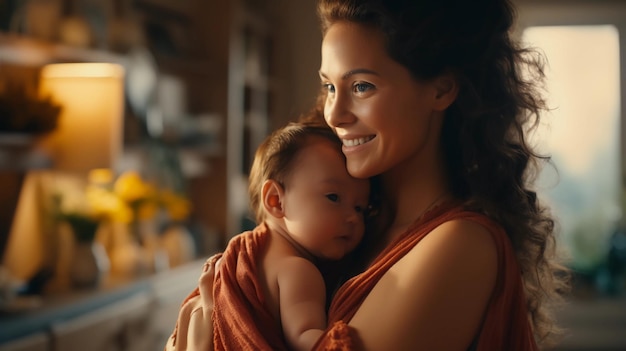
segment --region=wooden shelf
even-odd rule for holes
[[[213,66],[210,60],[198,58],[182,58],[162,55],[157,57],[156,60],[159,69],[165,72],[183,75],[210,77],[216,76],[212,68]]]
[[[25,171],[31,169],[44,169],[52,167],[52,159],[44,152],[36,147],[37,137],[28,134],[8,133],[0,133],[0,170],[5,171]]]
[[[0,33],[0,63],[6,63],[27,66],[41,66],[49,63],[60,62],[110,62],[125,65],[127,60],[124,56],[107,51],[74,47],[38,40],[15,34]]]

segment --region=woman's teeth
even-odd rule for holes
[[[373,139],[375,137],[371,136],[366,136],[368,137],[356,138],[358,139],[353,139],[347,140],[349,139],[343,139],[343,144],[346,146],[355,146],[363,144]]]

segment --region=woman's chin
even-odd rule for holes
[[[352,177],[360,179],[366,179],[374,176],[372,167],[369,167],[368,164],[361,161],[351,161],[348,158],[347,163],[347,168],[348,172]]]

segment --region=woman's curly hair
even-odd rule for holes
[[[460,89],[456,100],[446,112],[441,139],[452,189],[456,197],[464,200],[467,208],[484,213],[500,223],[508,233],[521,267],[530,315],[537,343],[548,346],[559,333],[550,311],[551,303],[561,301],[562,295],[568,288],[568,271],[557,261],[555,235],[555,222],[548,208],[539,201],[533,185],[541,166],[550,163],[550,158],[533,151],[526,135],[539,125],[540,114],[546,107],[542,94],[544,76],[542,56],[532,49],[521,47],[510,37],[516,14],[510,0],[319,0],[318,11],[324,33],[336,21],[351,21],[378,29],[384,36],[387,50],[390,57],[407,68],[417,81],[427,81],[449,72],[456,77]],[[324,104],[322,95],[317,104]]]

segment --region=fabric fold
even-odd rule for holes
[[[348,324],[366,297],[383,275],[399,260],[436,227],[447,221],[458,219],[474,221],[488,229],[497,247],[498,267],[496,287],[489,303],[483,324],[471,350],[480,351],[504,350],[511,351],[538,351],[529,320],[520,269],[510,241],[501,226],[484,215],[464,210],[461,206],[439,206],[430,211],[377,257],[367,270],[347,281],[337,292],[330,306],[328,328],[313,349],[330,351],[357,350],[361,349],[357,333]],[[215,281],[213,296],[215,304],[213,313],[214,341],[215,350],[286,350],[279,322],[275,320],[265,306],[261,287],[256,279],[256,264],[253,260],[255,248],[260,250],[264,247],[266,227],[260,226],[248,234],[236,237],[224,253]],[[180,313],[193,313],[193,309],[199,308],[199,290],[195,289],[184,301]],[[172,344],[177,344],[177,333],[187,327],[177,325],[171,338]],[[176,345],[176,350],[181,350],[186,349],[184,345]],[[183,335],[180,343],[185,344],[186,329]],[[172,350],[174,345],[167,345],[166,350]],[[219,314],[229,317],[215,317]]]
[[[261,350],[287,350],[280,324],[266,306],[262,286],[257,277],[257,260],[265,248],[269,238],[268,228],[262,223],[251,231],[245,232],[232,238],[222,256],[220,265],[215,277],[213,294],[214,304],[213,315],[214,349],[222,351]]]
[[[529,320],[520,269],[510,241],[502,227],[484,215],[464,210],[459,204],[454,206],[440,206],[427,213],[379,255],[367,270],[347,281],[338,291],[332,301],[328,315],[330,328],[316,344],[313,350],[357,350],[359,343],[357,333],[348,324],[369,293],[386,272],[436,227],[447,221],[459,219],[472,221],[482,225],[490,232],[497,247],[498,267],[496,287],[488,305],[485,319],[476,340],[475,350],[480,351],[504,350],[511,351],[533,351],[538,350]]]

